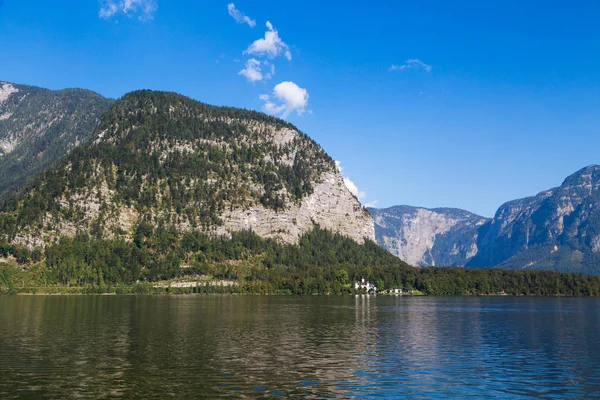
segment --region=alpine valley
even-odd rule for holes
[[[499,265],[510,268],[526,263],[532,267],[561,269],[566,259],[570,270],[584,271],[594,264],[600,241],[596,228],[597,184],[600,173],[593,166],[568,179],[563,186],[532,198],[504,205],[492,221],[460,210],[399,207],[386,210],[371,210],[376,221],[347,187],[334,161],[319,145],[288,122],[256,111],[208,105],[175,93],[144,90],[132,92],[115,101],[81,89],[55,91],[3,82],[0,86],[0,267],[0,291],[71,291],[155,293],[176,290],[190,292],[315,294],[320,293],[356,293],[355,282],[364,278],[382,290],[403,289],[414,294],[449,295],[481,294],[548,295],[600,294],[600,278],[544,271],[509,271],[500,269],[414,268],[400,259],[419,265]],[[390,254],[374,242],[376,235],[381,244],[400,257]]]

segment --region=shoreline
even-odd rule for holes
[[[109,291],[98,293],[98,288],[80,287],[73,287],[69,288],[63,288],[59,291],[45,291],[39,289],[49,289],[47,288],[35,288],[38,290],[14,290],[11,292],[0,292],[0,297],[11,296],[266,296],[289,297],[326,296],[350,296],[370,298],[383,297],[489,297],[502,297],[555,298],[559,297],[564,298],[597,298],[600,296],[583,295],[575,296],[560,294],[549,295],[523,294],[508,294],[504,293],[486,294],[441,295],[431,295],[422,293],[418,294],[411,294],[407,293],[399,294],[390,294],[382,293],[378,294],[352,293],[337,294],[331,293],[296,294],[282,293],[260,293],[214,292],[194,292],[177,288],[171,288],[171,290],[166,290],[169,288],[155,288],[152,291],[144,293],[137,293],[131,290],[126,292]]]

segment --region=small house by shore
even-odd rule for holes
[[[366,282],[364,278],[359,281],[355,281],[355,290],[360,291],[364,291],[368,293],[373,292],[373,293],[377,293],[377,289],[378,290],[376,286],[367,281]]]

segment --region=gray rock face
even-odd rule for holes
[[[347,188],[343,181],[343,177],[337,172],[325,172],[316,186],[314,191],[300,202],[289,206],[283,211],[276,212],[259,206],[255,206],[249,209],[239,209],[227,212],[223,215],[224,225],[218,228],[219,233],[244,230],[251,230],[264,237],[277,238],[289,243],[296,243],[302,234],[314,229],[317,224],[322,228],[348,236],[359,243],[363,243],[365,239],[374,240],[375,236],[372,217],[360,204]]]
[[[600,273],[600,166],[594,165],[585,168],[568,177],[561,186],[540,193],[535,196],[509,202],[501,206],[492,220],[485,226],[480,229],[477,244],[480,251],[466,265],[475,267],[492,266],[519,269],[546,269],[592,273]]]
[[[591,165],[568,177],[561,186],[540,193],[534,196],[508,202],[499,208],[493,219],[487,219],[462,210],[450,209],[428,209],[404,206],[369,210],[374,217],[377,242],[386,249],[409,263],[416,265],[445,265],[475,267],[495,267],[511,269],[542,269],[600,274],[600,166]]]
[[[28,178],[49,167],[65,155],[75,146],[87,142],[99,121],[100,115],[108,108],[112,101],[90,91],[78,89],[70,89],[54,91],[31,86],[21,85],[0,81],[0,195],[7,190],[17,188]]]
[[[478,228],[487,222],[487,219],[464,210],[448,208],[429,209],[407,206],[396,206],[385,209],[369,209],[374,218],[376,239],[378,244],[411,265],[424,266],[464,266],[477,252],[477,242]]]

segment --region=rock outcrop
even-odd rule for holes
[[[378,244],[411,265],[422,266],[463,266],[477,253],[477,244],[478,228],[486,223],[487,219],[464,210],[448,208],[429,209],[409,206],[397,206],[384,209],[369,209],[374,218],[376,238]]]
[[[535,196],[509,202],[501,206],[492,220],[480,230],[477,242],[479,252],[466,265],[475,267],[492,266],[520,269],[542,269],[594,273],[600,273],[600,166],[591,165],[566,178],[561,186],[540,193]]]
[[[462,210],[450,209],[427,209],[404,206],[369,210],[374,217],[377,242],[386,249],[409,263],[422,266],[433,265],[440,266],[495,267],[511,269],[545,269],[561,271],[600,274],[600,166],[591,165],[566,178],[562,185],[527,198],[507,202],[499,208],[493,219],[487,219]]]
[[[296,242],[301,235],[318,225],[324,229],[342,233],[360,243],[367,239],[374,240],[375,236],[372,217],[360,205],[344,184],[342,176],[335,172],[325,172],[311,194],[302,199],[301,202],[290,205],[284,212],[277,212],[260,206],[226,212],[223,216],[224,224],[217,230],[221,233],[243,230],[251,230],[264,237],[274,237],[279,238],[286,242]]]

